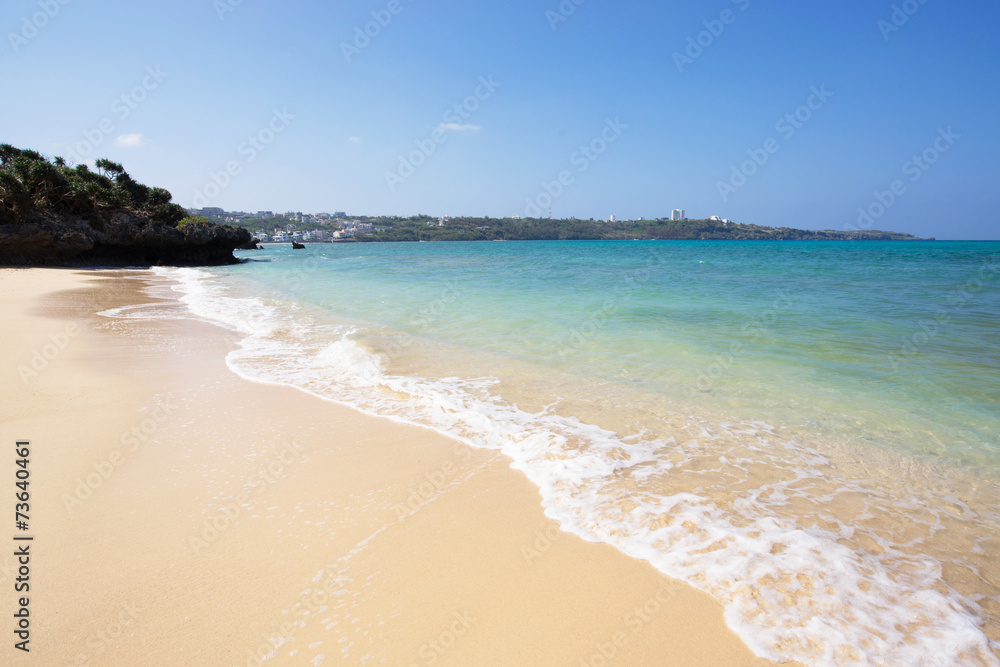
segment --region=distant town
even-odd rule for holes
[[[255,212],[237,211],[227,211],[217,206],[198,209],[187,209],[190,215],[203,217],[212,221],[244,227],[252,233],[259,243],[319,243],[349,240],[364,237],[368,240],[404,222],[420,221],[428,227],[444,228],[455,222],[455,229],[465,229],[469,220],[488,221],[492,218],[476,218],[444,216],[434,219],[427,216],[406,217],[392,216],[373,218],[363,217],[351,218],[344,212],[320,212],[312,214],[297,212],[276,213],[267,209]],[[669,219],[676,222],[687,221],[685,209],[674,209]],[[612,214],[604,223],[625,223],[648,222],[642,218],[638,220],[620,220]],[[709,220],[727,225],[732,222],[713,215]],[[472,229],[483,232],[493,229],[489,225],[479,225]],[[501,219],[505,221],[518,221],[523,219],[514,215]],[[589,222],[600,222],[590,218]]]
[[[808,230],[785,227],[772,227],[735,222],[718,216],[701,219],[688,219],[683,209],[674,209],[670,216],[656,219],[619,220],[614,214],[603,220],[570,218],[566,219],[508,217],[501,218],[460,216],[349,216],[343,212],[306,214],[301,212],[276,213],[272,211],[231,212],[218,208],[189,209],[190,214],[215,222],[242,227],[254,235],[257,244],[276,243],[403,242],[448,241],[580,240],[919,240],[909,234],[871,230]]]
[[[349,219],[345,212],[307,214],[302,212],[276,213],[272,211],[258,211],[254,213],[242,211],[229,211],[216,207],[208,207],[200,209],[187,209],[191,215],[203,217],[215,222],[222,222],[249,229],[259,243],[273,242],[278,243],[303,242],[318,243],[350,239],[358,235],[373,235],[380,231],[373,223]]]

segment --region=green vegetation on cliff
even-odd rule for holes
[[[51,162],[35,151],[16,148],[8,144],[0,144],[0,224],[11,224],[28,219],[33,214],[57,214],[75,216],[109,217],[117,212],[124,212],[147,218],[152,221],[173,226],[186,216],[185,209],[171,202],[171,193],[163,188],[152,188],[135,181],[120,164],[104,159],[97,160],[94,165],[99,171],[92,171],[85,163],[69,168],[61,158],[56,158]]]
[[[104,265],[201,264],[220,264],[236,262],[231,250],[250,241],[250,234],[244,230],[226,226],[200,224],[179,225],[187,215],[185,209],[172,202],[170,191],[137,183],[121,165],[106,159],[96,160],[94,172],[85,164],[69,167],[61,157],[50,160],[33,150],[19,149],[7,144],[0,144],[0,264],[33,265],[100,264]]]

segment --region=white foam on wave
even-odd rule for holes
[[[176,315],[178,312],[170,313],[162,303],[149,303],[147,304],[135,304],[106,310],[98,312],[98,315],[114,319],[123,319],[132,320],[141,319],[156,320],[165,318],[172,314]]]
[[[710,425],[680,453],[670,442],[640,439],[625,441],[612,432],[548,410],[533,413],[521,410],[496,395],[497,381],[489,378],[432,380],[387,374],[379,358],[353,342],[349,326],[321,325],[260,298],[230,296],[222,282],[205,270],[171,269],[156,272],[176,280],[181,299],[195,315],[244,334],[238,349],[228,354],[227,363],[238,375],[260,382],[289,385],[365,412],[431,428],[473,446],[500,450],[540,489],[546,514],[583,539],[608,544],[710,594],[724,604],[727,624],[760,656],[779,661],[792,659],[815,665],[1000,665],[966,600],[935,589],[941,578],[941,564],[930,558],[906,557],[884,540],[880,557],[841,544],[855,529],[832,519],[802,528],[773,509],[802,495],[801,484],[820,477],[826,459],[813,450],[777,439],[765,424]],[[760,458],[794,463],[792,478],[764,483],[728,507],[692,490],[671,494],[647,492],[649,481],[672,474],[724,439],[739,440],[741,450],[717,457],[736,470],[748,469]],[[872,494],[861,483],[848,491]]]

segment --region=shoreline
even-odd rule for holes
[[[835,652],[850,656],[858,645],[869,656],[915,664],[996,664],[998,569],[990,555],[997,544],[997,483],[907,455],[906,436],[913,436],[910,451],[941,452],[939,461],[964,458],[961,439],[988,445],[993,417],[961,421],[948,386],[915,401],[936,376],[914,363],[907,372],[873,385],[915,392],[913,398],[857,389],[842,380],[856,376],[857,365],[834,366],[831,378],[794,326],[774,326],[776,339],[789,343],[780,356],[796,355],[821,383],[798,382],[788,363],[777,364],[773,383],[746,382],[742,413],[725,410],[725,388],[705,394],[698,411],[654,371],[647,375],[609,335],[585,338],[606,324],[598,297],[565,310],[530,291],[525,298],[507,298],[527,281],[499,279],[498,289],[463,264],[462,257],[484,258],[483,252],[382,252],[318,253],[332,261],[282,265],[286,252],[269,253],[275,263],[249,266],[246,272],[176,273],[195,312],[247,332],[229,365],[239,374],[302,387],[314,394],[435,428],[477,446],[501,446],[542,490],[546,511],[569,531],[654,563],[664,575],[680,577],[726,604],[730,625],[756,652],[819,664],[836,664]],[[727,319],[730,340],[740,324],[778,307],[769,295],[808,264],[785,262],[790,271],[778,272]],[[970,274],[948,260],[927,291],[949,293]],[[609,264],[627,286],[645,252],[638,248],[635,255]],[[879,341],[895,343],[887,336],[868,338],[866,369],[879,369],[884,362]],[[585,360],[564,377],[552,371],[566,350]],[[789,324],[831,325],[815,308],[805,308]],[[851,299],[853,314],[879,313],[879,299]],[[911,307],[894,328],[902,335],[925,311]],[[631,391],[629,376],[653,379],[657,391]],[[878,266],[847,283],[857,289],[878,280]],[[710,371],[706,355],[679,366],[695,374]],[[523,260],[501,258],[492,265],[516,276]],[[679,346],[681,351],[726,350],[725,334],[712,345]],[[539,260],[591,252],[566,248],[538,254]],[[949,382],[959,395],[975,386],[974,375]],[[948,349],[986,349],[959,335]],[[507,340],[527,322],[523,350]],[[710,325],[715,300],[708,300],[698,322]],[[688,339],[713,333],[708,325],[687,328]],[[308,274],[313,293],[296,296],[295,289]],[[517,362],[536,351],[551,363]],[[565,281],[550,281],[544,294],[559,294]],[[566,314],[552,325],[532,329],[529,321],[543,321]],[[974,250],[989,271],[989,247]],[[357,259],[361,269],[333,262],[345,257]],[[614,354],[589,354],[598,341]],[[970,436],[955,424],[980,424]],[[576,341],[566,334],[571,325],[584,332]],[[302,333],[289,341],[286,322]],[[260,311],[260,321],[233,314]],[[607,291],[628,298],[631,288]],[[947,363],[941,363],[942,378],[952,376]],[[862,326],[850,338],[867,340]],[[490,303],[517,304],[506,312]],[[621,384],[610,376],[626,368]],[[857,254],[840,245],[834,254]],[[655,359],[669,368],[670,354]],[[632,465],[647,455],[654,463]],[[892,293],[908,286],[890,283]],[[345,381],[328,382],[331,372]]]
[[[381,240],[373,238],[361,241],[353,240],[319,241],[295,241],[308,247],[314,245],[323,246],[344,243],[398,243],[405,244],[423,242],[448,243],[483,243],[500,241],[523,242],[556,242],[560,243],[577,242],[626,242],[645,241],[668,242],[765,242],[820,242],[824,243],[839,242],[869,242],[905,243],[922,242],[963,242],[962,240],[954,241],[932,238],[894,239],[834,239],[790,239],[783,238],[771,239],[690,239],[636,238],[600,238],[554,239],[509,238],[497,239],[445,239]],[[258,241],[257,246],[282,246],[291,245],[292,241]],[[970,240],[967,242],[995,242],[988,240]],[[238,248],[234,251],[252,251],[251,249]]]
[[[154,277],[142,270],[80,272],[74,268],[0,271],[0,291],[11,326],[2,335],[11,356],[5,400],[7,437],[33,439],[39,590],[33,601],[32,653],[51,664],[250,664],[275,652],[265,664],[309,664],[321,654],[329,665],[384,659],[393,664],[596,664],[614,659],[616,664],[763,665],[724,624],[721,604],[604,544],[586,543],[543,516],[537,489],[497,453],[473,449],[429,430],[367,415],[286,387],[249,382],[229,371],[223,360],[238,338],[217,326],[196,320],[113,320],[94,315],[105,309],[155,301],[142,292]],[[38,350],[47,363],[26,381],[16,373]],[[45,353],[64,338],[67,342],[49,360]]]

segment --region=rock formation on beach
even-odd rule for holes
[[[103,266],[216,265],[237,263],[232,250],[251,241],[252,236],[247,230],[188,217],[183,207],[171,202],[171,193],[161,188],[151,188],[133,180],[119,164],[106,160],[96,160],[97,172],[83,164],[70,168],[60,157],[50,161],[36,152],[0,143],[0,265],[33,266]]]

